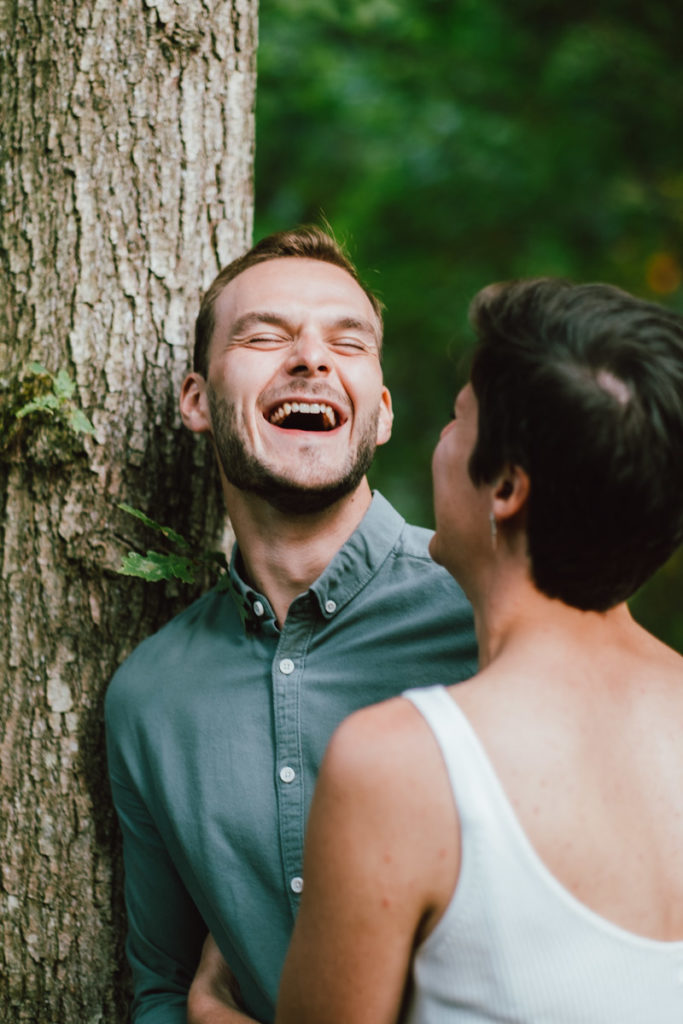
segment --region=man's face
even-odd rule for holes
[[[251,267],[228,284],[215,302],[215,328],[210,345],[207,390],[211,428],[222,469],[230,485],[257,494],[284,511],[304,512],[321,510],[356,489],[368,469],[377,445],[388,440],[391,430],[391,402],[383,383],[379,361],[380,327],[367,295],[346,271],[329,263],[299,258],[279,258]]]

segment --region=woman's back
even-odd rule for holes
[[[683,841],[681,822],[683,802],[674,783],[681,766],[674,734],[683,722],[681,660],[662,652],[661,659],[646,659],[659,678],[659,713],[651,708],[651,724],[662,724],[661,711],[668,704],[670,713],[658,736],[649,734],[646,715],[618,714],[605,726],[605,705],[586,723],[574,712],[572,695],[558,701],[558,685],[549,684],[551,700],[528,679],[502,687],[502,674],[488,673],[455,692],[457,706],[443,689],[410,694],[437,738],[451,777],[460,830],[459,878],[454,895],[439,923],[417,951],[414,968],[415,988],[408,1023],[429,1024],[452,1020],[561,1021],[677,1022],[683,1018],[683,916],[681,912]]]
[[[632,623],[625,610],[610,643],[591,643],[592,615],[581,615],[584,635],[577,631],[576,645],[566,645],[546,627],[538,634],[535,657],[518,654],[522,668],[514,679],[516,657],[507,658],[453,693],[483,745],[524,832],[544,865],[579,901],[608,920],[634,933],[663,941],[683,938],[683,659]],[[602,633],[603,615],[594,624]]]

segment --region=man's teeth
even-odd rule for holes
[[[293,413],[298,413],[318,415],[322,415],[326,429],[332,429],[336,424],[336,415],[332,407],[328,404],[315,402],[311,403],[301,402],[284,402],[270,414],[269,421],[274,425],[278,425],[281,423]]]

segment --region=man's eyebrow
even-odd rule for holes
[[[291,328],[291,322],[285,317],[275,312],[267,311],[255,311],[245,314],[237,319],[232,325],[230,331],[230,337],[238,336],[253,328],[266,324],[283,328]]]
[[[364,318],[348,317],[341,317],[330,320],[327,326],[336,329],[356,331],[371,334],[376,338],[378,333],[376,327],[371,321]]]
[[[230,337],[237,337],[253,329],[265,324],[290,330],[295,326],[293,321],[279,313],[272,311],[265,310],[261,311],[253,311],[240,316],[232,325],[230,331]],[[324,327],[329,330],[344,330],[359,331],[370,335],[378,342],[378,329],[369,319],[349,316],[332,317],[324,323]]]

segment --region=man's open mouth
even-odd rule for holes
[[[314,431],[329,431],[341,424],[341,418],[333,407],[326,403],[320,402],[296,401],[284,401],[272,409],[266,418],[273,425],[286,429],[290,429]]]

